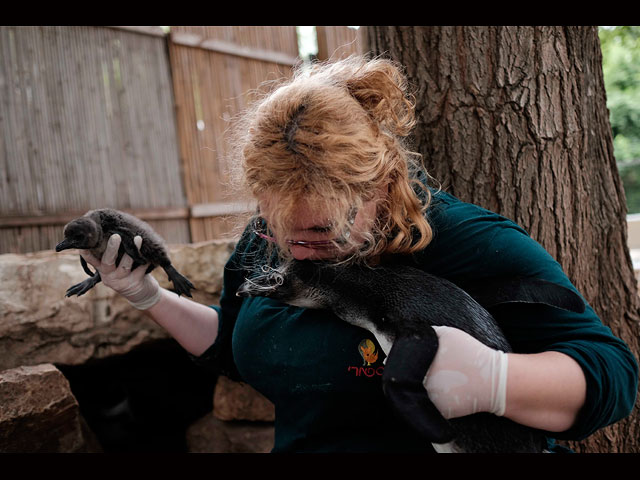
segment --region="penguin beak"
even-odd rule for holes
[[[55,248],[56,252],[60,252],[60,251],[72,248],[76,248],[70,240],[65,238],[63,241],[58,244],[57,244]]]

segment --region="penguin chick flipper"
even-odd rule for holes
[[[447,443],[454,439],[455,435],[453,427],[442,415],[431,401],[424,386],[423,381],[437,351],[438,347],[438,338],[433,328],[428,328],[423,337],[414,335],[396,338],[387,358],[382,380],[385,395],[398,415],[409,425],[419,432],[430,442],[440,444]]]
[[[95,274],[96,273],[90,270],[86,261],[81,255],[80,258],[81,265],[84,271],[91,277],[93,277]]]
[[[122,252],[128,254],[136,264],[140,265],[148,263],[145,259],[140,253],[134,242],[133,238],[128,236],[122,235],[122,239],[121,248]],[[132,265],[132,270],[134,269]]]
[[[174,287],[174,291],[179,295],[185,295],[189,297],[192,297],[190,290],[195,288],[191,282],[185,277],[178,272],[172,265],[167,265],[169,266],[163,267],[169,278],[173,283]]]
[[[477,302],[487,309],[499,305],[509,303],[524,303],[541,304],[582,314],[585,310],[585,303],[577,293],[563,286],[541,279],[525,277],[514,277],[503,279],[495,279],[485,282],[481,285],[473,286],[465,289]]]
[[[96,273],[95,275],[78,284],[74,285],[68,289],[65,295],[67,297],[74,295],[80,296],[84,294],[92,288],[101,281],[100,273]]]

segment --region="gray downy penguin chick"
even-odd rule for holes
[[[432,326],[448,326],[461,329],[492,348],[510,352],[510,346],[492,315],[466,292],[448,281],[404,264],[379,267],[333,265],[328,263],[305,261],[293,261],[277,269],[263,268],[264,273],[245,280],[236,293],[239,297],[264,296],[300,307],[329,309],[344,321],[366,329],[375,335],[387,356],[382,381],[385,395],[398,415],[433,444],[437,451],[480,453],[538,453],[546,449],[546,438],[542,432],[489,413],[480,413],[446,420],[429,399],[423,384],[424,379],[438,348],[438,338]],[[584,311],[584,302],[575,292],[558,285],[535,279],[520,277],[486,282],[474,293],[488,308],[512,302],[536,303],[578,312]]]
[[[164,240],[154,231],[150,225],[134,216],[114,209],[98,209],[89,211],[83,216],[73,220],[64,227],[64,240],[55,247],[56,252],[72,248],[89,250],[95,258],[101,259],[106,249],[109,238],[116,233],[121,236],[121,244],[115,261],[118,266],[122,257],[126,252],[133,260],[132,271],[139,265],[149,264],[146,273],[150,273],[157,266],[162,267],[173,284],[175,293],[192,297],[190,291],[195,288],[188,279],[180,274],[172,265]],[[66,293],[67,297],[73,295],[81,296],[101,281],[99,272],[92,272],[84,259],[80,257],[81,263],[83,268],[90,278],[69,288]],[[142,244],[139,252],[134,243],[134,238],[138,235],[142,237]]]

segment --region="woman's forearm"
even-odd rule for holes
[[[216,310],[175,294],[165,289],[161,289],[162,296],[159,302],[144,312],[168,332],[181,345],[190,353],[196,356],[201,355],[216,340],[218,329],[218,315]]]
[[[569,356],[559,352],[550,351],[537,354],[508,354],[507,392],[505,416],[521,424],[553,432],[565,431],[573,425],[586,397],[586,380],[580,365]]]

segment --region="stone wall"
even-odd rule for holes
[[[167,337],[166,333],[141,312],[131,307],[126,300],[101,283],[84,296],[65,298],[65,292],[68,287],[87,278],[87,274],[82,270],[77,253],[44,251],[31,254],[0,254],[0,370],[26,365],[49,363],[80,364],[88,360],[126,352],[146,341]],[[197,289],[193,300],[206,304],[217,303],[221,287],[223,267],[233,248],[232,242],[213,242],[171,247],[171,257],[176,268],[190,279]],[[171,286],[164,271],[157,269],[152,273],[163,287]]]
[[[78,405],[64,377],[55,365],[82,365],[89,361],[127,353],[136,347],[168,337],[167,333],[141,312],[133,308],[122,298],[100,283],[84,296],[67,298],[63,295],[68,287],[87,278],[76,253],[43,251],[30,254],[0,254],[0,432],[0,452],[65,451],[100,451],[100,447],[78,411]],[[215,394],[213,411],[188,430],[190,451],[270,451],[273,439],[273,406],[247,385],[234,383],[221,376]],[[223,267],[234,248],[233,241],[213,241],[196,244],[170,246],[170,253],[174,266],[195,284],[194,300],[207,305],[219,303]],[[163,270],[157,269],[152,273],[163,287],[172,287]],[[60,441],[44,440],[48,434]]]
[[[0,372],[0,453],[96,453],[101,452],[100,446],[81,416],[78,404],[69,387],[69,383],[56,367],[50,364],[19,367]]]
[[[212,412],[191,425],[187,433],[187,440],[190,451],[201,453],[268,453],[273,448],[274,440],[274,433],[273,422],[275,418],[275,409],[271,402],[247,384],[232,381],[224,376],[220,376],[216,385]]]

